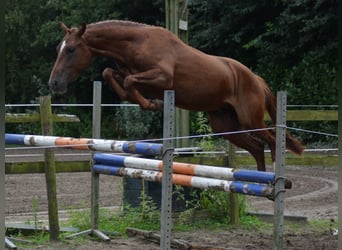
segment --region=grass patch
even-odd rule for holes
[[[105,231],[116,232],[125,235],[125,231],[127,227],[135,227],[140,229],[149,230],[159,230],[160,213],[156,205],[153,201],[152,198],[146,195],[142,191],[141,199],[141,203],[139,207],[134,208],[126,204],[122,211],[112,211],[108,209],[99,209],[99,213],[98,228]],[[69,214],[69,222],[71,226],[79,228],[82,231],[91,228],[90,221],[90,208],[85,210],[72,210]]]
[[[230,200],[230,193],[214,190],[204,190],[199,193],[198,199],[189,204],[190,208],[178,214],[173,220],[173,231],[191,231],[201,229],[220,230],[223,228],[232,228],[237,226],[231,224],[230,211],[231,207]],[[159,230],[160,216],[159,211],[156,211],[151,201],[149,204],[145,204],[144,217],[140,216],[135,220],[135,225],[132,224],[126,225],[123,227],[137,227],[141,229],[152,230]],[[262,222],[255,217],[246,215],[247,210],[245,196],[241,195],[238,195],[239,209],[240,223],[239,227],[250,229],[263,229],[271,227],[266,223]],[[137,216],[131,216],[138,213],[133,208],[129,217],[134,218]],[[142,221],[143,225],[136,225]],[[140,219],[152,219],[148,221]],[[146,207],[151,207],[150,209],[146,209]],[[152,213],[154,217],[150,217]],[[156,212],[159,216],[155,215]],[[147,218],[146,215],[150,215]]]
[[[265,235],[272,235],[273,231],[273,224],[264,222],[260,220],[255,216],[244,215],[240,216],[240,225],[232,225],[228,219],[221,219],[217,216],[210,216],[209,210],[188,209],[180,214],[173,224],[172,232],[190,232],[199,230],[215,232],[233,231],[238,230],[239,232],[250,231],[257,233],[261,233]],[[120,232],[123,238],[127,237],[126,232],[126,227],[132,227],[144,230],[153,231],[160,231],[160,217],[159,210],[153,209],[149,211],[143,211],[141,207],[137,208],[126,207],[124,211],[120,211],[114,212],[107,209],[100,209],[99,224],[99,229],[111,232]],[[330,232],[337,228],[338,224],[335,220],[310,220],[307,224],[291,222],[292,223],[285,222],[284,235],[298,235],[311,233]],[[90,228],[89,217],[89,210],[76,210],[70,213],[70,218],[69,223],[73,226],[81,228],[82,231]],[[45,232],[37,232],[30,235],[24,235],[20,232],[11,236],[31,241],[35,245],[50,245],[49,238],[49,234]],[[63,245],[70,247],[81,245],[88,240],[88,236],[80,237],[76,237],[71,240],[62,240],[66,233],[61,235],[59,243],[53,243],[59,245]],[[207,217],[202,215],[202,218],[193,220],[188,219],[199,211],[206,211]],[[32,248],[32,244],[22,244],[18,243],[19,248]]]
[[[338,224],[336,220],[330,219],[332,220],[309,220],[309,224],[313,231],[319,231],[324,230],[328,228],[338,228]]]
[[[177,218],[173,218],[173,230],[180,231],[189,231],[200,228],[210,228],[212,229],[231,226],[230,211],[229,193],[220,191],[210,190],[205,190],[200,193],[199,199],[195,202],[190,204],[191,208],[183,212],[177,214]],[[105,209],[100,209],[99,222],[99,229],[106,231],[117,232],[124,235],[127,227],[139,228],[144,230],[155,231],[160,230],[160,211],[154,203],[151,197],[147,196],[142,191],[141,198],[141,203],[139,207],[125,206],[123,210],[115,212]],[[86,230],[90,228],[90,211],[89,210],[74,210],[69,213],[69,222],[71,226],[79,228],[81,230]],[[257,219],[250,216],[246,216],[246,211],[245,198],[241,195],[238,200],[240,209],[239,213],[242,227],[252,227],[253,222],[258,224],[254,228],[261,228],[261,222],[257,223]],[[176,188],[175,192],[180,192]]]
[[[333,230],[338,228],[338,223],[336,220],[330,219],[331,220],[326,219],[323,219],[319,220],[309,220],[309,224],[310,228],[313,232],[328,231],[333,231]]]
[[[244,195],[238,195],[239,207],[240,225],[231,225],[230,212],[229,193],[211,190],[205,190],[200,193],[199,199],[195,203],[191,203],[192,208],[179,213],[173,213],[173,215],[178,215],[173,218],[173,226],[172,231],[177,232],[189,232],[199,230],[218,232],[237,229],[243,231],[250,231],[270,235],[273,233],[273,224],[264,222],[259,219],[255,216],[246,215],[246,204]],[[119,211],[114,211],[104,208],[99,210],[99,221],[98,228],[104,231],[120,233],[122,237],[127,237],[126,232],[126,228],[131,227],[151,231],[160,231],[160,211],[154,203],[151,197],[147,196],[142,192],[141,199],[141,203],[139,207],[125,206],[123,210]],[[332,220],[311,220],[306,224],[285,222],[284,234],[293,234],[298,235],[302,234],[332,231],[338,227],[337,222]],[[66,225],[76,227],[83,231],[91,228],[90,221],[90,209],[72,209],[69,213],[69,219]],[[24,238],[36,245],[38,244],[43,245],[49,243],[49,233],[42,231],[37,231],[29,235],[25,235],[21,232],[10,232],[11,236],[17,238]],[[71,241],[66,241],[62,238],[71,233],[65,233],[60,236],[61,241],[60,244],[73,245],[81,244],[89,237],[76,237]],[[19,244],[22,248],[31,247],[24,244]]]
[[[106,209],[100,209],[99,214],[99,229],[106,231],[115,232],[125,235],[125,231],[127,227],[135,227],[140,229],[149,230],[159,230],[159,226],[160,216],[159,211],[153,211],[146,213],[142,213],[141,208],[132,208],[128,206],[122,211],[114,212],[110,210]],[[70,217],[69,222],[73,227],[78,227],[82,231],[91,228],[90,221],[90,211],[81,210],[83,211],[74,211],[70,213]]]

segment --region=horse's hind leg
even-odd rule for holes
[[[265,164],[264,147],[264,143],[246,133],[240,133],[242,134],[226,135],[225,138],[227,139],[232,143],[237,146],[246,150],[255,158],[257,165],[257,169],[260,171],[266,171]]]
[[[269,137],[271,141],[272,142],[268,142],[269,147],[271,152],[271,158],[273,163],[273,167],[275,171],[275,161],[276,145],[276,137],[275,130],[269,130],[266,132],[269,132]]]
[[[249,98],[250,101],[248,106],[238,105],[237,106],[238,111],[234,112],[236,115],[239,122],[239,126],[242,128],[251,130],[255,129],[259,130],[251,132],[251,137],[264,143],[262,144],[267,143],[271,151],[271,155],[273,163],[275,160],[275,136],[274,132],[267,129],[267,126],[264,121],[264,112],[265,108],[263,104],[259,100],[257,97],[253,96]]]
[[[275,164],[275,154],[276,146],[275,142],[276,140],[275,135],[275,131],[266,129],[267,127],[262,118],[259,123],[257,122],[251,126],[248,127],[252,129],[254,128],[257,129],[265,129],[263,130],[258,131],[254,132],[251,132],[252,136],[256,137],[256,139],[257,139],[268,145],[271,152],[271,158],[274,166]]]
[[[228,134],[223,137],[228,140],[235,145],[248,151],[255,158],[257,165],[257,169],[260,171],[266,171],[265,165],[264,148],[264,142],[252,136],[248,133],[241,132],[237,134]],[[235,111],[231,108],[229,108],[221,111],[209,112],[209,118],[210,124],[213,130],[218,133],[225,132],[230,132],[237,131],[241,130],[241,126],[238,120]]]

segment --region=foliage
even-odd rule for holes
[[[191,112],[190,115],[190,120],[191,124],[190,129],[190,134],[193,135],[198,135],[202,137],[200,137],[192,140],[192,146],[202,147],[200,148],[203,149],[201,150],[210,152],[211,151],[221,151],[219,150],[226,151],[227,149],[227,141],[221,136],[213,136],[211,135],[213,132],[209,124],[209,121],[206,113],[204,112]]]
[[[119,134],[122,138],[135,140],[138,138],[151,138],[155,137],[159,138],[163,137],[161,133],[163,125],[162,113],[160,112],[145,111],[140,109],[140,107],[120,107],[116,109],[115,115],[116,127],[117,134]]]
[[[272,2],[266,0],[258,1],[249,0],[243,1],[234,0],[230,1],[222,0],[214,1],[192,1],[190,8],[190,37],[189,41],[191,45],[208,53],[216,55],[232,57],[251,67],[255,61],[255,54],[250,50],[245,49],[244,45],[259,35],[263,33],[265,29],[264,24],[278,15],[280,11],[276,0]]]
[[[205,190],[201,192],[201,194],[199,204],[199,208],[208,210],[211,216],[211,219],[216,220],[223,222],[223,221],[227,220],[226,223],[229,224],[230,220],[230,212],[231,206],[229,197],[231,193],[213,190]],[[240,216],[245,216],[246,214],[246,209],[245,200],[243,196],[239,195],[238,197],[239,203],[239,207],[240,211],[239,212]]]
[[[203,135],[203,137],[202,137],[197,140],[196,141],[196,145],[200,146],[204,151],[207,151],[214,150],[214,138],[210,136],[204,136],[205,135],[212,133],[212,130],[210,126],[209,127],[208,119],[205,112],[197,112],[192,114],[194,116],[192,120],[191,127],[191,134],[194,134]]]
[[[226,56],[239,60],[264,78],[270,85],[274,92],[285,89],[288,93],[288,104],[337,104],[336,73],[337,41],[337,0],[306,1],[302,0],[255,1],[251,0],[240,1],[236,0],[194,0],[189,2],[189,44],[211,54]],[[36,102],[38,96],[50,94],[47,83],[56,54],[55,49],[63,35],[58,23],[62,21],[71,26],[108,19],[125,19],[163,26],[165,17],[164,1],[133,0],[127,8],[127,1],[119,0],[103,2],[83,0],[66,1],[62,0],[35,1],[6,1],[5,23],[6,65],[6,103],[25,103]],[[52,103],[92,103],[92,80],[102,80],[101,73],[105,67],[111,66],[115,63],[104,59],[96,59],[88,71],[78,78],[76,82],[70,84],[68,95],[60,96],[53,96]],[[146,127],[140,125],[136,126],[129,118],[118,121],[116,111],[110,110],[103,114],[103,122],[106,126],[103,134],[112,137],[126,137],[135,135],[139,138],[154,136],[161,133],[145,120]],[[69,126],[57,125],[56,131],[70,135],[82,135],[89,134],[90,122],[89,111],[79,109],[83,124]],[[315,123],[308,125],[310,129],[336,133],[338,123],[330,124]],[[118,96],[106,85],[103,94],[103,103],[119,103]],[[324,139],[305,134],[301,138],[307,143]],[[159,116],[149,118],[151,113],[144,113],[141,119],[148,119],[154,124]],[[197,120],[192,120],[193,131],[198,130]],[[18,128],[26,131],[31,129],[25,125]],[[306,128],[308,124],[295,124]],[[126,123],[129,129],[122,130]],[[141,130],[142,134],[136,134]]]
[[[67,26],[78,26],[82,23],[88,23],[108,19],[132,19],[139,15],[139,21],[154,24],[152,20],[158,21],[157,17],[161,15],[159,10],[161,9],[160,2],[142,1],[136,1],[134,11],[126,12],[127,16],[123,17],[123,12],[127,7],[125,1],[105,1],[101,2],[82,0],[67,1],[63,0],[50,0],[48,1],[39,0],[32,2],[10,1],[6,1],[7,5],[5,17],[6,25],[6,35],[5,39],[6,45],[6,76],[7,80],[6,93],[6,101],[9,103],[27,103],[35,99],[37,94],[42,95],[48,94],[47,83],[52,66],[56,55],[55,48],[64,35],[59,26],[60,21],[65,22]],[[71,96],[56,97],[57,101],[65,102],[76,97],[78,103],[90,102],[92,96],[91,93],[92,89],[88,86],[94,80],[102,80],[101,74],[106,65],[114,63],[101,59],[97,59],[89,70],[78,79],[76,84],[69,85]],[[149,10],[151,14],[149,17],[136,14],[142,9]],[[104,100],[113,100],[113,94],[110,90],[109,93],[104,92]],[[20,89],[20,95],[15,94],[18,89]],[[114,98],[117,102],[117,96]]]
[[[112,231],[124,234],[127,227],[134,227],[146,230],[158,230],[160,225],[159,223],[160,219],[160,213],[157,208],[156,204],[153,203],[152,198],[147,196],[142,191],[141,196],[141,201],[140,206],[136,207],[132,207],[128,205],[125,205],[123,210],[114,212],[107,209],[100,209],[99,223],[99,227],[103,230]],[[81,230],[85,230],[90,228],[90,210],[71,210],[69,217],[69,223],[73,226],[78,228]]]
[[[190,10],[190,44],[208,53],[232,57],[242,62],[264,78],[270,85],[274,92],[285,89],[288,93],[288,104],[307,105],[337,104],[336,64],[337,54],[337,19],[336,10],[337,2],[333,0],[307,1],[296,0],[284,1],[229,1],[229,5],[223,0],[218,1],[193,1]],[[338,122],[310,123],[295,123],[296,127],[336,134]],[[305,143],[312,143],[318,140],[322,140],[335,145],[337,140],[330,138],[318,137],[309,133],[293,133]]]
[[[286,89],[289,93],[289,103],[294,104],[337,104],[336,83],[335,75],[336,71],[337,39],[337,17],[334,10],[336,6],[336,1],[327,0],[317,1],[293,1],[284,2],[283,10],[281,14],[271,22],[268,23],[268,28],[266,32],[260,35],[250,42],[251,46],[257,49],[258,62],[256,71],[266,75],[266,78],[274,89]],[[272,67],[268,67],[271,63]]]
[[[205,134],[212,133],[212,129],[211,128],[208,124],[208,119],[205,112],[197,112],[195,114],[194,112],[193,124],[192,122],[191,127],[193,130],[193,134]]]
[[[288,1],[232,1],[228,4],[223,0],[216,1],[193,1],[190,7],[190,44],[208,53],[232,57],[242,62],[266,79],[274,90],[287,90],[289,94],[289,104],[336,104],[337,100],[335,74],[336,70],[337,48],[337,16],[335,11],[337,3],[333,0],[307,1],[292,0]]]
[[[201,190],[199,200],[197,200],[197,205],[180,213],[179,218],[174,221],[174,229],[181,231],[188,230],[209,225],[215,227],[224,225],[226,226],[230,225],[230,212],[229,193],[220,191],[206,190]],[[133,227],[146,230],[159,230],[160,226],[160,212],[152,198],[147,196],[142,190],[140,200],[140,206],[134,207],[127,205],[125,205],[123,210],[114,212],[107,209],[100,209],[99,223],[99,227],[102,230],[118,232],[124,234],[127,227]],[[69,222],[73,227],[77,227],[81,230],[87,230],[90,226],[90,212],[87,208],[86,210],[69,210]],[[263,224],[256,219],[246,215],[246,210],[245,199],[239,195],[240,217],[242,224],[246,227],[259,226]],[[203,210],[207,212],[203,218],[192,220],[195,211]],[[180,194],[176,189],[176,195]],[[194,203],[189,206],[195,205]]]
[[[315,219],[311,219],[310,221],[309,219],[309,225],[312,230],[312,231],[317,232],[321,231],[325,231],[328,229],[333,234],[334,232],[335,234],[338,227],[338,221],[337,221],[333,219],[327,220],[329,219],[323,219],[319,220]]]

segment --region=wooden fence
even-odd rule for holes
[[[29,162],[5,162],[5,170],[6,174],[43,173],[45,173],[47,184],[47,188],[49,211],[50,239],[54,240],[58,238],[59,232],[59,228],[56,192],[56,173],[63,172],[90,172],[89,159],[91,155],[89,152],[89,157],[83,160],[74,161],[56,161],[53,149],[44,149],[44,155],[41,161]],[[51,110],[51,100],[49,96],[40,97],[40,113],[28,114],[5,114],[5,123],[41,122],[42,135],[53,135],[53,123],[58,122],[79,122],[79,120],[75,115],[53,114]],[[207,165],[226,166],[235,167],[242,163],[254,163],[252,157],[246,155],[240,156],[232,153],[217,157],[200,156],[194,157],[175,157],[176,161],[184,162]],[[334,110],[287,110],[287,121],[338,121],[338,112]],[[302,161],[307,165],[315,165],[319,164],[338,165],[338,159],[336,155],[325,154],[324,156],[316,157],[303,158],[287,156],[287,164],[291,164],[300,165]],[[238,214],[232,216],[234,224],[238,224]],[[236,203],[237,196],[231,195],[231,202]],[[229,152],[234,152],[235,148],[230,146]],[[238,213],[238,210],[234,208],[233,213]],[[267,114],[264,119],[269,120]]]
[[[54,241],[58,240],[59,234],[60,233],[59,226],[57,199],[56,176],[56,169],[54,151],[52,148],[45,148],[44,151],[44,161],[42,165],[42,169],[45,174],[46,184],[47,189],[48,207],[49,224],[50,232],[50,240]],[[52,114],[51,103],[51,96],[44,96],[40,98],[40,114],[34,114],[30,115],[24,114],[6,114],[5,119],[6,122],[40,122],[42,130],[42,135],[51,136],[53,133],[53,122],[76,122],[80,120],[72,115],[58,115]],[[5,171],[7,174],[7,167],[5,164]]]
[[[287,121],[338,121],[338,114],[337,110],[287,110]],[[287,157],[287,164],[292,165],[337,165],[338,160],[336,154],[325,153],[316,158],[316,153],[306,153],[304,157],[297,157],[289,154]],[[32,162],[12,162],[6,161],[5,166],[6,174],[44,173],[44,160]],[[90,159],[90,153],[89,157],[84,160],[61,161],[57,160],[56,163],[56,172],[90,172],[88,158]],[[227,155],[221,155],[219,156],[200,156],[190,157],[176,156],[177,161],[182,161],[192,163],[196,163],[221,166],[227,166]],[[6,123],[41,122],[41,113],[35,113],[33,114],[6,114],[5,119]],[[51,119],[53,123],[60,122],[79,122],[80,120],[75,115],[57,114],[51,114]],[[248,165],[253,165],[253,159],[251,156],[244,154],[237,154],[235,160],[237,165],[241,164]],[[269,165],[270,163],[270,157],[269,158],[266,153],[266,160]],[[268,115],[264,119],[269,120]]]

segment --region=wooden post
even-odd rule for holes
[[[101,82],[97,81],[94,82],[93,91],[93,107],[92,130],[92,138],[96,139],[100,138],[101,128]],[[92,178],[91,179],[91,187],[92,185],[91,192],[91,229],[94,230],[98,228],[99,205],[99,174],[94,172],[95,171],[91,171]]]
[[[188,1],[182,0],[178,0],[178,6],[177,10],[178,10],[176,22],[177,29],[177,33],[179,37],[183,42],[188,43],[188,10],[187,5]],[[189,111],[184,109],[177,108],[176,111],[176,126],[175,130],[176,132],[176,136],[188,136],[190,133]],[[188,147],[189,145],[189,139],[183,139],[179,140],[176,140],[176,147]]]
[[[91,229],[92,233],[101,239],[109,242],[110,238],[99,230],[98,231],[99,208],[99,190],[100,182],[99,184],[100,177],[100,173],[95,173],[92,169],[91,174],[92,178],[91,179]],[[101,119],[102,87],[102,81],[94,81],[93,90],[93,106],[92,129],[92,136],[95,140],[101,138]]]
[[[230,214],[231,222],[233,225],[237,225],[240,223],[239,216],[239,204],[238,195],[239,194],[230,192],[229,194],[230,198]],[[228,142],[228,163],[230,168],[232,168],[236,169],[237,165],[236,152],[236,146]]]
[[[178,0],[165,0],[165,12],[166,28],[168,29],[178,36],[178,30],[177,26],[178,16]]]
[[[0,249],[5,249],[5,193],[5,141],[4,137],[5,129],[5,124],[3,121],[0,125],[0,132],[1,136],[0,141]],[[0,61],[0,76],[1,74],[0,81],[0,93],[1,119],[3,119],[5,114],[5,108],[4,110],[5,104],[5,88],[3,83],[5,82],[4,72],[4,68],[5,56],[1,56]],[[4,51],[4,42],[2,38],[1,45],[1,51]],[[0,23],[2,29],[3,21],[2,23],[3,17]]]
[[[99,208],[99,188],[100,182],[99,184],[100,175],[99,173],[95,173],[91,166],[91,209],[90,207],[91,216],[90,220],[91,228],[87,230],[70,235],[65,238],[71,238],[76,236],[87,235],[93,235],[98,237],[104,241],[110,241],[110,238],[99,230],[98,231]],[[95,139],[99,139],[101,136],[101,113],[102,91],[102,81],[93,81],[93,93],[92,126],[92,137]]]
[[[338,226],[338,250],[342,250],[342,84],[339,84],[339,95],[338,116],[338,121],[339,135],[338,139],[339,155],[338,178],[338,221],[340,222]],[[339,68],[340,81],[341,83],[342,77],[342,67]],[[339,57],[340,62],[342,58],[341,54]],[[338,51],[342,54],[342,50]],[[342,5],[340,5],[340,9],[341,7]],[[340,28],[341,30],[341,25]]]
[[[50,230],[50,241],[57,241],[59,236],[59,227],[58,208],[57,201],[56,178],[56,171],[55,164],[54,149],[50,148],[45,148],[45,163],[44,165],[46,181],[47,192],[48,204],[49,226]],[[40,108],[41,120],[42,134],[44,135],[51,136],[53,133],[52,121],[51,98],[50,96],[44,96],[40,98]]]
[[[166,23],[166,28],[178,36],[183,42],[188,43],[188,14],[187,1],[181,0],[165,0],[165,9],[166,17],[165,15]],[[190,132],[189,131],[189,111],[184,109],[176,108],[176,112],[175,117],[176,115],[175,131],[176,137],[184,136],[188,136]],[[189,147],[189,139],[180,139],[176,141],[176,147]]]

